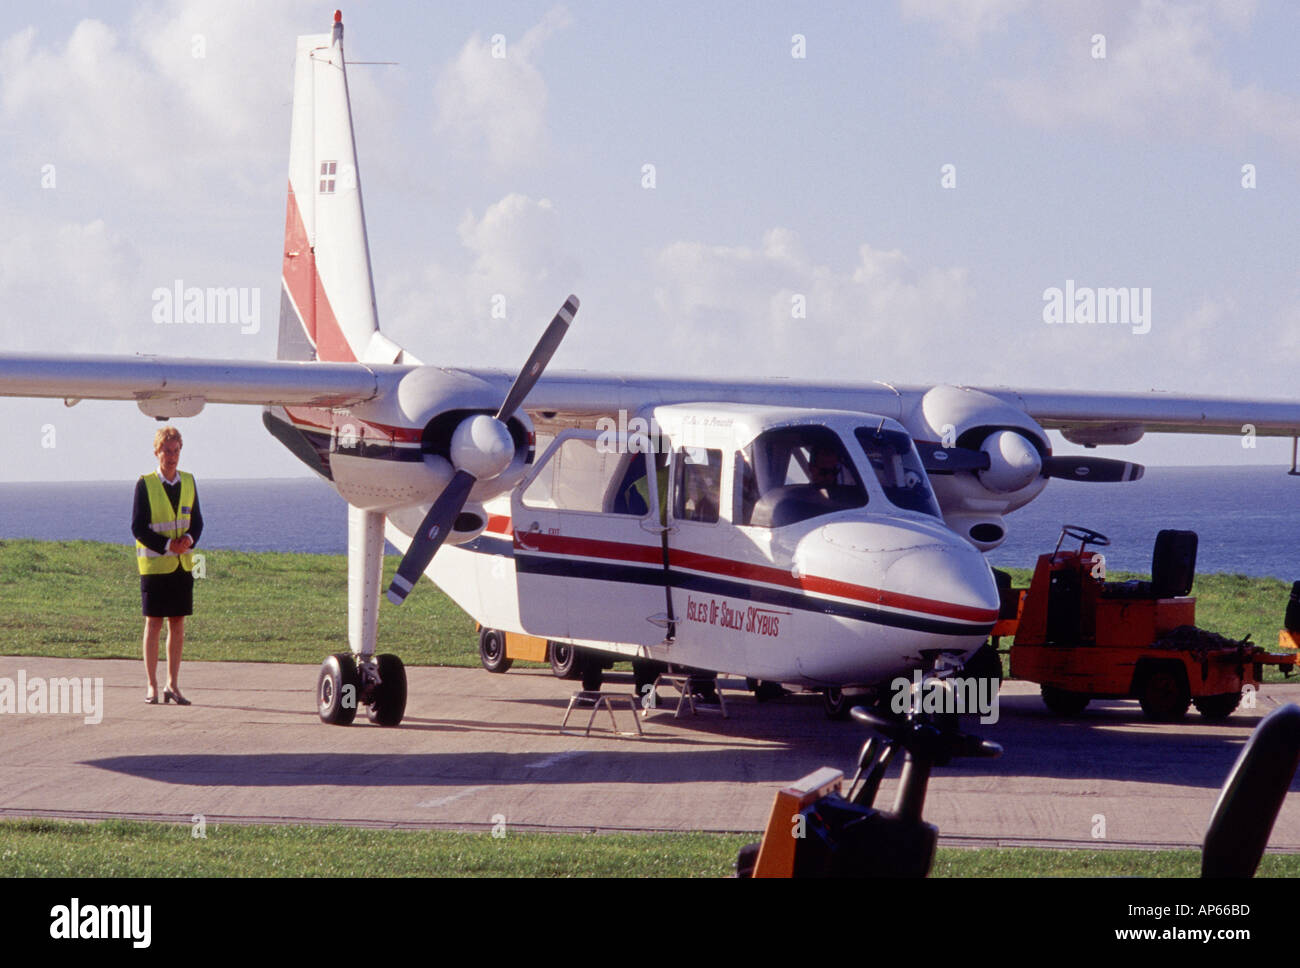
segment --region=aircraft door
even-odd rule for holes
[[[662,534],[662,473],[655,468],[655,457],[645,437],[631,437],[626,448],[609,447],[595,431],[570,430],[562,432],[512,495],[513,540],[521,624],[527,632],[536,636],[649,645],[659,644],[666,635],[666,606]]]

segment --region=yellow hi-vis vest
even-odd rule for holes
[[[141,476],[145,482],[150,508],[150,530],[169,539],[182,537],[188,531],[195,497],[194,477],[186,472],[179,472],[181,484],[179,507],[174,508],[167,496],[160,478],[156,472]],[[168,574],[176,570],[178,564],[186,571],[192,571],[192,553],[177,554],[170,551],[160,554],[151,550],[137,540],[136,549],[138,570],[141,575],[153,575]]]

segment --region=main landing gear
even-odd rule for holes
[[[392,654],[363,657],[347,653],[330,655],[322,664],[317,686],[318,711],[322,722],[334,725],[351,725],[360,705],[366,705],[368,721],[381,726],[398,726],[403,718],[407,696],[407,684],[404,666],[399,657]]]

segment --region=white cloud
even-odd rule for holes
[[[1248,30],[1253,5],[1229,4],[1177,4],[1163,0],[1146,0],[1106,34],[1106,58],[1093,58],[1086,38],[1076,29],[1059,31],[1052,42],[1054,55],[1043,60],[1049,66],[1040,74],[994,82],[1019,117],[1051,129],[1080,123],[1097,124],[1150,137],[1212,134],[1221,138],[1260,134],[1273,137],[1293,150],[1300,149],[1300,99],[1237,81],[1220,58],[1220,37],[1224,30]],[[1077,28],[1078,16],[1070,15],[1071,26]]]
[[[466,265],[431,264],[413,274],[387,276],[380,301],[385,332],[427,362],[513,367],[520,364],[548,321],[577,283],[580,274],[576,260],[563,243],[566,236],[559,211],[550,199],[535,200],[514,192],[487,207],[481,217],[467,212],[457,228]],[[430,316],[438,322],[430,327]]]
[[[43,42],[33,27],[11,34],[0,45],[0,130],[9,129],[9,137],[30,142],[35,131],[59,161],[91,164],[165,193],[210,184],[214,173],[242,187],[260,180],[259,165],[282,164],[288,110],[282,107],[291,85],[291,41],[311,21],[302,11],[313,9],[304,4],[270,6],[245,0],[217,6],[197,0],[180,1],[139,8],[124,31],[92,18],[80,21],[66,38]]]
[[[483,151],[492,166],[505,169],[519,163],[532,163],[544,142],[547,87],[535,62],[547,37],[571,22],[566,9],[556,6],[520,38],[471,36],[455,60],[444,69],[435,86],[435,132],[465,152]]]
[[[57,223],[43,220],[23,224],[11,217],[0,221],[0,304],[5,308],[0,330],[7,351],[51,352],[62,348],[72,352],[129,352],[140,348],[138,338],[143,327],[131,324],[133,305],[138,311],[135,323],[148,322],[148,302],[140,298],[140,257],[132,244],[107,228],[102,220]]]
[[[690,350],[679,354],[692,370],[743,363],[753,375],[784,373],[859,379],[871,374],[924,373],[927,349],[940,341],[951,342],[971,308],[973,296],[964,268],[916,268],[902,252],[859,245],[856,263],[846,271],[812,261],[803,251],[796,236],[786,229],[769,229],[758,247],[709,246],[698,242],[676,242],[662,249],[655,258],[658,282],[655,293],[665,345]]]
[[[904,17],[928,21],[939,27],[947,38],[965,47],[974,47],[985,34],[1003,29],[1006,19],[1026,6],[1028,0],[902,0],[901,6]]]

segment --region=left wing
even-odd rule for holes
[[[211,360],[142,356],[19,354],[0,356],[0,396],[61,397],[71,404],[81,399],[134,400],[149,416],[191,416],[206,403],[346,407],[374,399],[380,392],[381,374],[392,369],[402,371],[410,368],[357,363],[227,360]]]

